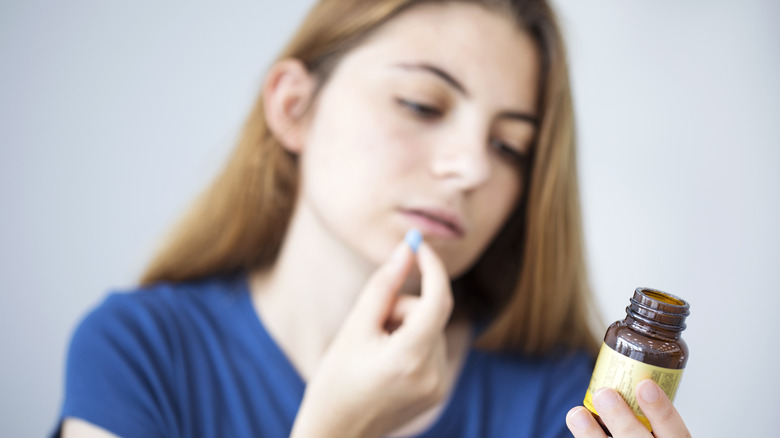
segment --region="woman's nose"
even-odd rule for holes
[[[441,141],[434,150],[430,165],[431,174],[436,178],[449,180],[461,190],[467,190],[482,186],[491,176],[491,164],[486,140],[473,135],[468,137],[461,135],[450,137]]]

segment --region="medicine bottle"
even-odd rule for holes
[[[611,325],[607,330],[584,401],[584,406],[592,412],[604,430],[608,433],[592,402],[593,393],[601,387],[611,387],[621,394],[638,418],[648,429],[652,430],[648,421],[642,413],[635,398],[635,390],[638,383],[645,379],[653,379],[673,402],[688,356],[688,348],[680,333],[686,328],[685,320],[689,313],[689,303],[682,299],[671,294],[648,288],[637,288],[626,310],[626,318]]]

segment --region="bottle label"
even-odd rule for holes
[[[648,429],[652,430],[649,422],[642,413],[635,397],[635,388],[640,381],[647,379],[653,379],[663,390],[669,399],[673,401],[684,369],[672,369],[646,364],[618,353],[604,343],[602,343],[589,386],[587,390],[583,404],[587,409],[598,415],[592,401],[593,395],[598,388],[607,387],[612,388],[622,395],[637,417]]]

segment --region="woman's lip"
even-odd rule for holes
[[[452,220],[444,214],[426,210],[411,210],[402,210],[402,213],[425,235],[436,237],[452,239],[462,237],[464,233],[463,227],[459,224],[457,220]]]

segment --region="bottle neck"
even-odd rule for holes
[[[686,328],[685,320],[689,313],[689,304],[683,300],[670,294],[646,288],[637,288],[626,310],[627,316],[624,322],[635,330],[651,335],[675,340],[680,338],[680,333]]]

